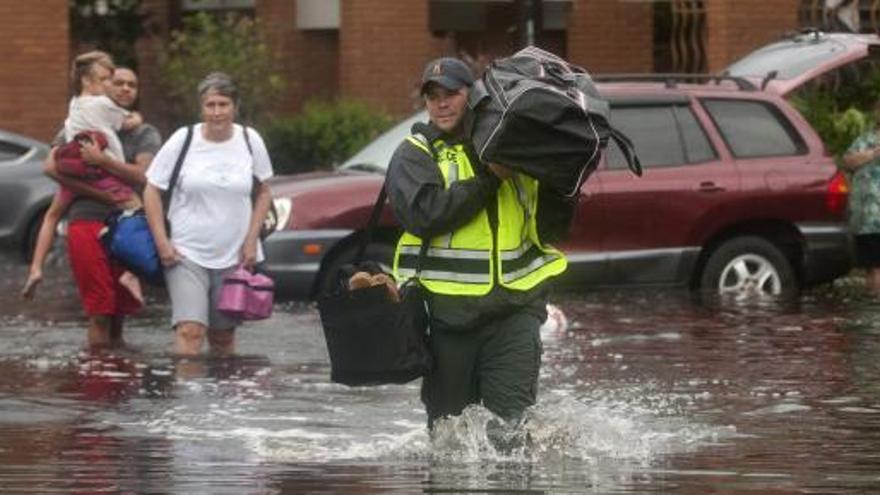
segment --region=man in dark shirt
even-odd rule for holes
[[[88,340],[90,346],[121,345],[124,317],[140,309],[141,304],[120,281],[123,270],[109,259],[99,239],[99,233],[104,225],[104,220],[116,206],[111,193],[95,189],[84,182],[58,173],[51,153],[45,165],[46,174],[78,194],[67,211],[68,225],[67,247],[71,268],[78,287],[83,307],[89,321]],[[101,167],[140,190],[144,183],[144,173],[161,144],[161,138],[157,129],[150,124],[142,123],[137,127],[119,133],[125,156],[125,162],[114,161],[95,146],[84,145],[82,149],[83,157],[89,162]],[[48,237],[49,242],[38,242],[34,255],[29,279],[24,291],[25,296],[31,296],[42,277],[42,266],[51,244],[51,234],[44,236],[42,230],[52,232],[62,212],[50,206],[41,229],[41,238]],[[109,95],[119,106],[131,110],[135,106],[138,90],[138,78],[130,68],[117,67],[113,73]],[[63,144],[63,133],[52,145]]]
[[[481,404],[505,420],[518,420],[526,407],[535,403],[541,351],[539,328],[545,317],[546,281],[566,269],[565,256],[545,243],[547,239],[557,239],[566,233],[573,213],[573,204],[544,190],[537,181],[497,164],[483,164],[477,159],[464,129],[468,91],[474,79],[470,69],[459,59],[442,58],[427,64],[421,89],[431,123],[414,125],[412,135],[399,146],[390,162],[386,186],[396,216],[405,229],[397,248],[394,273],[399,282],[416,275],[428,292],[430,311],[430,344],[435,368],[423,379],[422,398],[428,413],[429,428],[443,416],[458,415],[468,404]],[[430,242],[423,258],[421,254],[422,241]]]

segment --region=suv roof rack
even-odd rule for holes
[[[594,81],[607,82],[664,82],[667,88],[675,88],[680,83],[703,82],[713,82],[718,85],[721,81],[731,81],[735,83],[740,90],[749,91],[756,91],[758,88],[751,82],[741,77],[722,74],[667,73],[622,73],[620,74],[596,74],[592,76]]]

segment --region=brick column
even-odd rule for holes
[[[0,2],[0,58],[4,63],[5,70],[0,71],[0,128],[45,141],[50,141],[62,124],[66,113],[69,95],[69,25],[67,0],[47,0],[40,2]]]
[[[331,99],[338,94],[339,57],[339,37],[338,30],[301,30],[297,28],[296,3],[290,0],[256,0],[256,17],[265,30],[274,54],[287,84],[275,114],[293,113],[300,110],[304,102],[314,98]]]
[[[567,59],[593,73],[626,72],[651,72],[653,67],[653,7],[651,3],[622,2],[618,0],[573,0],[568,21],[567,38]]]
[[[705,0],[707,12],[707,52],[709,73],[722,70],[732,62],[761,45],[780,37],[786,32],[798,29],[798,9],[802,0],[738,0],[734,2],[719,0]]]
[[[163,137],[167,137],[174,130],[174,126],[182,123],[172,122],[171,108],[176,102],[170,100],[161,84],[159,69],[159,55],[167,42],[170,30],[169,26],[171,14],[168,0],[142,0],[142,12],[148,16],[145,21],[152,31],[137,41],[136,46],[138,57],[138,73],[140,86],[139,95],[140,110],[143,114],[146,121],[157,126],[161,130]]]
[[[417,88],[424,65],[434,56],[438,45],[431,35],[428,23],[428,0],[341,0],[340,55],[340,92],[344,96],[363,100],[381,109],[401,115],[410,113],[415,109]]]

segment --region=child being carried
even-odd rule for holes
[[[89,145],[94,145],[111,159],[124,162],[124,154],[121,142],[116,134],[119,130],[132,128],[138,126],[141,119],[137,113],[129,112],[115,104],[109,97],[103,94],[75,96],[71,99],[68,117],[65,122],[64,131],[66,144],[56,150],[55,156],[58,172],[87,182],[95,188],[110,192],[116,202],[124,209],[139,209],[142,205],[138,196],[128,184],[100,167],[86,163],[82,155],[82,147]],[[65,209],[75,198],[75,193],[62,186],[59,193]]]
[[[138,113],[123,109],[107,96],[109,81],[115,67],[108,55],[98,52],[90,52],[76,58],[72,78],[78,94],[70,100],[68,115],[63,130],[65,144],[56,149],[53,156],[58,173],[85,181],[96,189],[108,192],[118,206],[127,210],[142,208],[142,202],[132,187],[100,166],[109,162],[125,163],[125,155],[117,131],[134,129],[142,123],[142,119]],[[37,285],[42,281],[42,265],[51,246],[56,226],[77,195],[73,191],[62,185],[49,208],[41,226],[32,264],[21,295],[27,299],[33,298]],[[129,290],[135,298],[143,304],[143,297],[139,280],[131,272],[125,271],[119,279],[119,283]],[[98,156],[103,163],[92,165],[86,159],[87,155],[93,164]]]

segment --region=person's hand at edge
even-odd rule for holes
[[[88,164],[100,167],[105,168],[112,158],[104,152],[96,142],[90,140],[80,144],[80,152],[82,157]]]
[[[163,266],[170,267],[179,263],[182,257],[175,247],[167,239],[161,242],[156,242],[157,251]]]
[[[127,131],[134,129],[143,124],[144,121],[142,115],[136,111],[131,111],[125,118],[122,124],[122,129]]]
[[[488,162],[487,165],[494,175],[501,180],[505,180],[513,176],[513,171],[506,167],[502,165],[492,162]]]
[[[240,262],[246,269],[250,270],[256,265],[257,249],[257,243],[256,239],[246,239],[242,247],[240,258]]]

